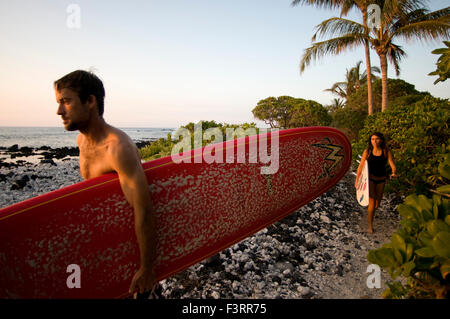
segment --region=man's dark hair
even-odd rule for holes
[[[105,92],[102,81],[93,73],[82,70],[77,70],[68,74],[56,81],[54,83],[55,88],[59,91],[65,88],[68,88],[76,91],[82,103],[86,103],[87,100],[90,95],[95,95],[97,102],[99,115],[102,116],[104,111],[104,102]]]

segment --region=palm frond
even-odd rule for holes
[[[447,17],[447,21],[448,21],[450,13],[450,7],[447,7],[442,9],[431,12],[428,12],[422,15],[422,16],[419,15],[415,18],[417,19],[411,19],[411,22],[417,22],[429,20],[434,20]]]
[[[378,77],[374,74],[381,74],[381,72],[380,68],[376,66],[372,66],[371,69],[371,74],[372,78],[376,78]],[[367,82],[367,70],[365,70],[362,75],[362,82],[365,83]]]
[[[436,40],[440,39],[440,37],[448,38],[450,35],[450,23],[443,18],[434,20],[424,21],[409,24],[402,27],[392,33],[390,39],[396,37],[400,37],[406,40],[416,39],[427,42],[427,41]]]
[[[355,7],[359,7],[358,5],[358,1],[350,0],[343,0],[342,3],[341,8],[341,12],[340,17],[348,15],[349,12]]]
[[[389,26],[390,32],[394,32],[400,28],[413,22],[417,22],[422,18],[428,13],[428,10],[424,8],[421,8],[408,13],[404,13],[397,17],[396,21]]]
[[[310,47],[305,50],[300,63],[300,73],[303,73],[306,67],[309,66],[312,60],[317,60],[328,54],[337,55],[342,52],[346,50],[352,49],[364,43],[364,34],[346,34],[346,35],[339,37],[315,43]]]
[[[311,5],[316,7],[320,9],[321,8],[334,9],[340,7],[340,2],[341,4],[342,0],[293,0],[291,4],[291,6],[302,5]]]
[[[394,19],[399,19],[403,16],[409,13],[417,10],[424,9],[427,11],[426,6],[427,1],[415,0],[387,0],[383,1],[376,1],[382,5],[382,11],[384,16],[386,20],[391,21],[396,20]]]
[[[397,76],[399,76],[400,72],[400,68],[399,64],[403,58],[407,56],[406,52],[401,48],[401,46],[391,43],[390,43],[387,50],[387,56],[391,64],[393,64],[395,69],[396,75]]]
[[[431,12],[424,8],[418,9],[408,13],[398,18],[398,19],[391,27],[391,32],[395,32],[402,27],[411,24],[419,22],[428,21],[440,21],[450,23],[450,6],[437,11]]]
[[[312,41],[315,42],[318,36],[323,38],[326,37],[331,37],[342,36],[346,34],[363,34],[365,29],[363,25],[354,21],[337,17],[333,17],[324,21],[315,27],[316,31],[313,36]]]
[[[323,91],[331,92],[331,93],[336,95],[340,97],[346,99],[347,97],[347,93],[346,95],[345,89],[341,88],[342,87],[339,87],[335,88],[326,89]]]

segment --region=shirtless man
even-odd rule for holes
[[[79,158],[81,175],[85,179],[93,178],[111,172],[117,172],[122,190],[128,202],[134,209],[135,223],[135,230],[140,250],[140,268],[133,278],[128,292],[143,294],[153,289],[156,283],[156,279],[153,270],[156,244],[155,237],[155,222],[146,178],[141,165],[138,149],[129,137],[122,131],[107,124],[103,118],[104,100],[105,93],[103,85],[100,79],[92,73],[79,70],[73,72],[54,82],[55,93],[58,106],[57,114],[61,116],[66,130],[71,131],[78,130],[77,142],[80,152]]]

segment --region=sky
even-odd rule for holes
[[[0,0],[0,126],[63,126],[60,117],[56,115],[57,106],[52,82],[77,69],[92,70],[102,79],[106,92],[104,118],[109,124],[120,127],[163,127],[176,128],[187,123],[208,120],[237,124],[254,121],[261,127],[265,127],[264,122],[255,119],[251,111],[259,101],[271,96],[289,95],[297,98],[310,99],[325,105],[330,103],[335,96],[323,90],[344,79],[345,72],[360,60],[365,61],[363,46],[338,56],[327,56],[313,64],[301,75],[298,69],[303,51],[310,46],[315,26],[327,18],[338,16],[340,12],[305,6],[291,6],[291,0],[149,0],[145,1],[61,0]],[[417,90],[429,92],[436,97],[450,98],[450,81],[433,85],[435,78],[427,75],[436,69],[437,55],[430,54],[433,49],[445,46],[441,41],[430,43],[397,41],[409,55],[401,62],[401,73],[399,78],[415,85]],[[448,6],[448,0],[434,0],[429,2],[429,9],[434,10]],[[379,59],[375,52],[371,52],[372,65],[379,66]],[[360,21],[360,13],[352,12],[348,18]],[[389,65],[389,77],[396,78],[392,65]],[[78,17],[73,9],[72,3],[80,9]]]

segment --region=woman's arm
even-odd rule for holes
[[[396,172],[397,169],[396,168],[394,161],[393,155],[391,151],[392,150],[388,150],[388,161],[390,166],[392,170],[392,175],[391,173],[390,177],[393,178],[397,177]]]

